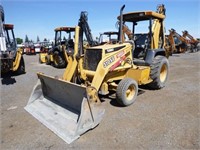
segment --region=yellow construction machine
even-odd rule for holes
[[[11,71],[17,73],[17,74],[21,74],[25,73],[25,65],[23,57],[23,49],[19,48],[17,48],[17,44],[15,38],[13,28],[14,30],[14,25],[10,24],[5,24],[5,19],[3,7],[0,5],[0,44],[0,60],[1,70],[1,74],[3,74],[7,73]]]
[[[168,40],[169,44],[169,50],[171,54],[176,53],[183,53],[190,50],[191,48],[189,40],[177,33],[175,29],[170,29],[172,30],[169,30]]]
[[[117,18],[120,20],[119,27],[119,40],[116,44],[110,43],[102,45],[90,47],[83,51],[83,44],[80,40],[84,38],[79,33],[81,27],[77,26],[75,28],[74,54],[70,55],[67,67],[62,77],[61,78],[49,76],[42,73],[37,73],[38,78],[38,82],[34,88],[27,105],[25,107],[26,110],[60,137],[68,143],[73,142],[82,134],[98,125],[102,119],[105,111],[101,104],[98,94],[104,95],[109,93],[109,91],[116,91],[116,99],[119,104],[123,106],[131,105],[136,99],[138,92],[138,85],[147,85],[152,89],[159,89],[165,86],[168,76],[169,65],[164,48],[164,28],[165,10],[164,5],[159,6],[157,12],[149,11],[134,12],[123,14],[124,5],[120,11],[120,16]],[[145,47],[138,47],[142,45],[137,45],[137,40],[132,39],[127,41],[122,40],[123,34],[122,29],[124,24],[128,22],[132,24],[134,30],[135,25],[142,21],[146,21],[150,24],[147,25],[148,33],[146,34],[147,42]],[[138,57],[134,58],[134,52],[143,49],[144,53],[143,57]],[[134,38],[135,33],[133,29],[132,34]]]
[[[106,32],[100,33],[99,40],[98,42],[100,46],[101,45],[108,43],[113,43],[113,44],[118,42],[118,32],[114,31],[108,31]]]
[[[190,34],[189,34],[187,30],[183,31],[182,31],[184,39],[185,38],[189,38],[190,39],[189,42],[191,45],[191,52],[196,52],[200,50],[200,42]]]
[[[74,45],[73,40],[75,29],[74,27],[58,27],[54,30],[55,32],[55,39],[54,46],[45,53],[40,53],[39,58],[39,62],[45,63],[48,65],[52,65],[57,68],[62,68],[66,67],[66,66],[68,62],[68,54],[69,56],[72,52],[73,54],[73,49]]]
[[[40,55],[41,61],[45,56],[45,60],[46,64],[50,64],[57,68],[65,68],[68,63],[68,57],[73,54],[74,45],[74,41],[75,31],[74,27],[59,27],[55,29],[55,44],[51,50],[47,53],[41,53]],[[83,48],[91,46],[95,46],[99,44],[94,40],[93,39],[92,35],[88,22],[88,16],[87,12],[83,11],[82,10],[79,20],[78,25],[80,28],[80,33],[81,37],[82,37],[84,33],[87,40],[87,45],[83,45],[85,46]],[[82,41],[83,43],[83,39],[81,39]]]

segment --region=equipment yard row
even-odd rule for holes
[[[169,58],[170,69],[169,78],[165,88],[156,91],[141,87],[139,89],[138,97],[134,104],[128,107],[122,107],[115,101],[115,94],[111,94],[107,96],[100,97],[102,104],[106,111],[104,118],[98,126],[94,130],[90,130],[75,142],[69,145],[57,136],[28,113],[24,109],[30,96],[32,90],[38,79],[37,80],[36,72],[41,72],[53,76],[62,76],[64,69],[58,69],[38,62],[39,55],[28,56],[24,56],[26,67],[26,74],[16,76],[12,75],[1,78],[1,150],[12,149],[92,149],[133,149],[164,149],[200,149],[200,131],[199,127],[200,119],[200,77],[200,52],[195,53],[175,54]]]

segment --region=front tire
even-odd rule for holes
[[[147,85],[152,89],[160,89],[164,87],[168,78],[169,64],[168,59],[166,57],[162,56],[156,56],[153,61],[150,67],[151,67],[150,76],[153,81],[149,84]]]
[[[53,55],[53,59],[54,67],[58,68],[62,68],[66,67],[66,63],[64,58],[62,57],[58,51],[55,51]]]
[[[127,106],[132,104],[136,99],[138,92],[138,85],[136,81],[130,78],[125,78],[121,80],[118,85],[116,93],[116,98],[118,103],[123,106]]]

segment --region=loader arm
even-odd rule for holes
[[[79,50],[79,34],[80,28],[81,27],[77,26],[75,28],[75,35],[74,50],[74,54],[72,56],[68,56],[68,64],[63,75],[63,79],[67,81],[71,81],[74,74],[77,68],[78,64],[77,57],[79,52],[78,48]]]
[[[15,71],[19,68],[22,55],[23,55],[23,50],[20,48],[19,48],[16,53],[16,55],[15,59],[13,63],[13,71]]]

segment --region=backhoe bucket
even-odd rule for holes
[[[93,128],[99,124],[102,119],[105,110],[103,109],[95,88],[89,87],[83,87],[79,85],[60,79],[56,79],[56,78],[44,75],[45,74],[37,73],[39,80],[34,88],[30,98],[27,105],[25,106],[25,110],[27,111],[42,123],[56,134],[66,142],[69,144],[78,138],[82,134],[88,130]]]

